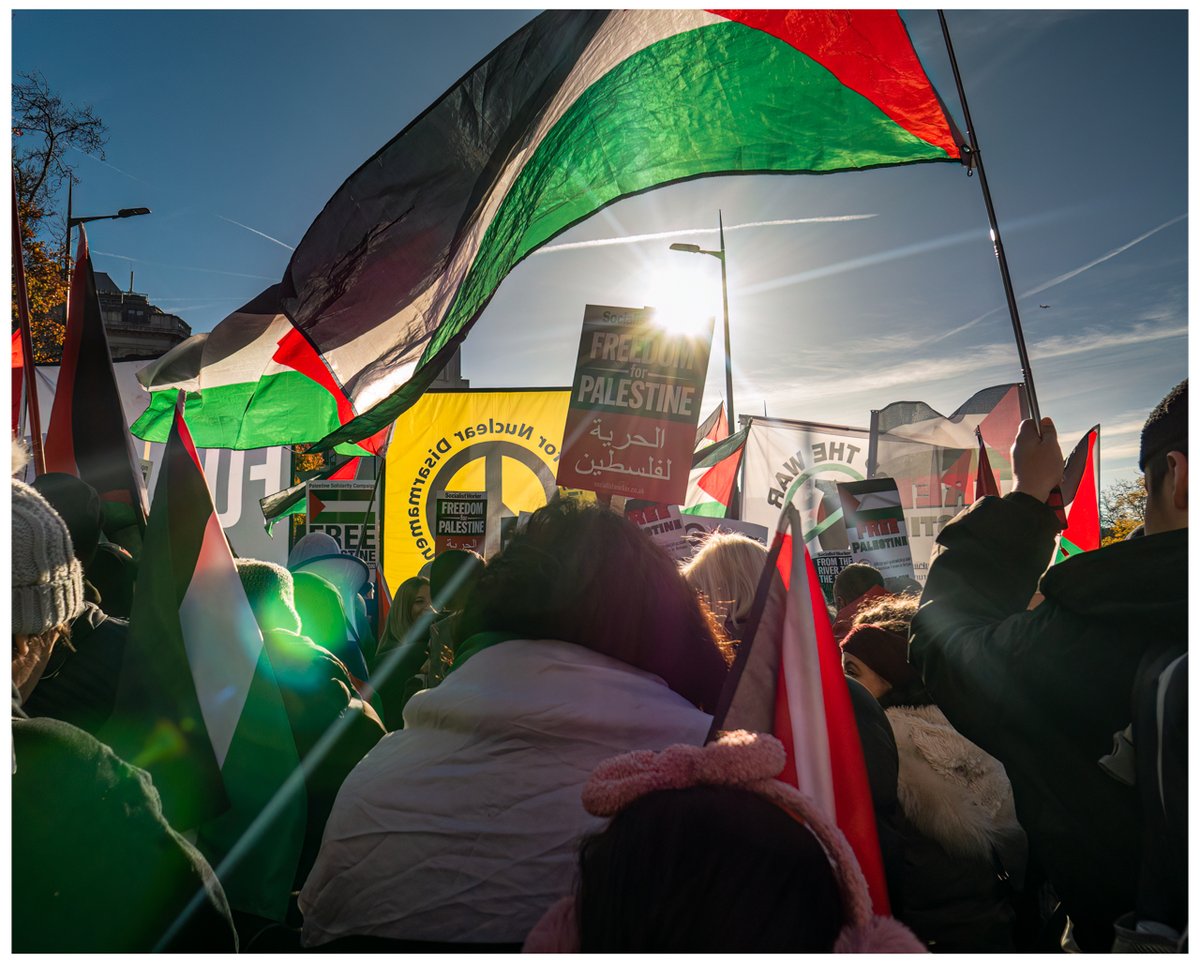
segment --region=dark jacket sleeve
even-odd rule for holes
[[[1001,498],[984,497],[948,524],[938,537],[920,607],[912,625],[909,658],[921,675],[929,692],[957,730],[985,750],[1002,758],[1005,717],[1019,710],[1024,699],[1019,674],[1037,661],[1028,657],[1037,642],[1039,614],[1026,609],[1049,562],[1058,525],[1054,511],[1032,497],[1017,492]]]
[[[150,952],[179,920],[175,935],[164,944],[167,951],[232,952],[238,947],[225,895],[212,870],[200,853],[164,821],[158,794],[147,773],[120,760],[110,749],[79,729],[50,719],[12,721],[16,770],[13,776],[13,950],[20,952]]]

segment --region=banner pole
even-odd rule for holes
[[[867,478],[874,478],[877,470],[878,448],[879,409],[872,409],[870,413],[870,429],[867,460]]]
[[[376,477],[368,515],[375,509],[379,495],[382,472],[376,469]],[[363,543],[367,527],[367,515],[364,515],[359,531],[355,555],[361,558]]]
[[[979,149],[948,27],[943,11],[939,8],[938,15],[965,120],[970,153],[968,169],[977,169],[988,216],[992,241],[1002,280],[1029,402],[1031,416],[1040,437],[1041,433],[1039,408],[1017,304],[993,203],[986,177],[982,156]]]

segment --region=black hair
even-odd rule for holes
[[[672,560],[632,523],[612,511],[566,498],[539,509],[484,571],[464,609],[457,636],[461,641],[483,630],[506,630],[527,639],[553,639],[581,645],[661,677],[673,691],[710,713],[716,706],[732,655],[719,640],[712,615],[687,584]]]
[[[823,847],[807,827],[768,800],[748,790],[731,787],[697,786],[649,793],[620,811],[605,830],[582,843],[577,904],[581,952],[830,952],[844,924],[845,913],[838,883]]]
[[[835,599],[839,596],[844,600],[842,604],[848,604],[856,600],[876,585],[882,587],[885,581],[879,570],[866,563],[853,563],[838,573],[834,580],[833,589]]]
[[[451,549],[439,553],[432,562],[429,578],[432,606],[438,610],[459,610],[485,568],[485,561],[477,552],[460,549]]]
[[[1147,495],[1155,497],[1169,471],[1167,456],[1172,450],[1187,454],[1188,432],[1187,407],[1188,379],[1184,379],[1171,390],[1150,413],[1143,427],[1140,444],[1139,467],[1144,471]]]

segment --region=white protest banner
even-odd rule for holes
[[[743,462],[742,519],[775,529],[783,506],[791,501],[800,513],[805,541],[811,553],[848,550],[848,543],[836,486],[838,482],[859,481],[867,477],[867,459],[870,431],[863,428],[779,419],[752,417],[749,425]]]

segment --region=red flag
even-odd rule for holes
[[[14,434],[19,434],[19,421],[23,388],[23,352],[21,340],[21,332],[19,328],[12,333],[12,430]]]
[[[974,502],[987,495],[1000,496],[999,486],[991,468],[986,446],[980,428],[976,427],[976,434],[979,445],[978,463],[976,475]]]
[[[1097,458],[1100,425],[1096,425],[1085,434],[1066,458],[1061,490],[1067,527],[1062,531],[1055,557],[1056,562],[1075,554],[1100,548],[1100,526]]]
[[[779,778],[806,793],[843,832],[855,853],[869,887],[876,915],[891,914],[865,762],[848,689],[817,575],[802,539],[800,514],[790,504],[785,507],[756,598],[751,620],[756,627],[741,649],[722,696],[708,739],[714,739],[719,730],[742,729],[772,733],[784,744],[789,760]]]
[[[145,482],[123,411],[101,313],[85,230],[81,225],[76,264],[71,283],[62,361],[45,444],[46,470],[75,475],[96,489],[102,500],[130,506],[143,529],[149,508]]]

